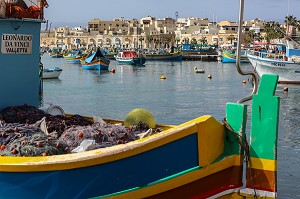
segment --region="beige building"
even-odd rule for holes
[[[88,23],[88,32],[92,35],[104,34],[108,34],[110,33],[111,35],[120,34],[125,35],[127,34],[129,25],[128,24],[129,22],[122,17],[123,18],[117,18],[111,21],[103,21],[99,19],[94,19],[89,22]]]
[[[157,19],[151,16],[147,16],[139,20],[135,19],[127,20],[123,18],[117,18],[111,21],[103,21],[99,19],[94,19],[89,22],[87,28],[77,27],[71,29],[67,27],[61,27],[53,29],[53,30],[41,31],[41,46],[53,48],[54,47],[59,47],[67,49],[82,48],[88,48],[98,46],[105,48],[165,48],[175,44],[195,42],[201,43],[205,40],[207,44],[227,44],[233,42],[227,38],[233,37],[235,41],[237,38],[238,23],[229,21],[210,22],[208,18],[179,18],[177,22],[171,18]],[[259,19],[255,19],[250,21],[245,21],[243,27],[243,32],[246,33],[252,29],[256,31],[262,30],[265,22]]]

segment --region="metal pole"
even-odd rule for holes
[[[240,68],[241,52],[242,33],[243,24],[244,6],[244,0],[240,0],[240,5],[239,18],[238,37],[237,51],[236,62],[236,67],[238,72],[242,75],[251,75],[253,78],[253,90],[250,96],[243,98],[238,101],[238,103],[242,103],[248,101],[252,99],[252,95],[257,93],[258,83],[258,74],[254,71],[242,71],[241,66]]]

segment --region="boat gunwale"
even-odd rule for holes
[[[157,127],[162,127],[163,131],[153,135],[137,140],[124,144],[103,148],[78,153],[49,156],[23,157],[19,157],[5,156],[1,157],[0,168],[0,172],[28,172],[60,170],[65,170],[86,167],[110,162],[126,158],[149,151],[156,148],[198,132],[198,124],[213,119],[217,122],[213,116],[205,115],[192,120],[177,126],[161,125],[157,125]],[[113,123],[118,123],[123,122],[116,120],[104,120]]]

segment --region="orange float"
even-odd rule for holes
[[[39,17],[40,13],[40,8],[37,6],[31,6],[26,9],[27,16],[28,18],[32,18],[37,19]]]

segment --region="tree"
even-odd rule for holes
[[[139,41],[141,42],[140,47],[143,48],[142,45],[143,40],[144,42],[144,37],[139,37]]]
[[[247,34],[248,34],[249,38],[253,41],[255,36],[255,33],[253,29],[251,30],[249,30]]]
[[[202,36],[201,40],[200,38],[199,41],[201,44],[206,44],[207,42],[207,38]]]
[[[232,45],[232,41],[237,39],[233,36],[235,35],[230,35],[227,37],[227,41],[228,39]]]
[[[180,38],[178,36],[176,39],[177,48],[178,46],[179,41],[180,43]]]
[[[196,38],[192,38],[191,43],[192,44],[197,44],[197,42]]]
[[[146,40],[148,45],[148,49],[151,43],[151,49],[152,47],[152,43],[154,39],[154,37],[152,35],[148,34],[146,36]]]
[[[288,28],[289,25],[293,26],[297,26],[297,21],[296,17],[293,17],[293,15],[290,15],[285,17],[285,22]]]
[[[172,40],[172,38],[173,36],[169,34],[164,34],[160,37],[162,38],[163,46],[165,47],[169,46],[169,45]]]
[[[274,21],[269,21],[271,22],[266,22],[264,25],[264,32],[266,33],[265,40],[268,42],[272,41],[271,40],[279,38],[284,36],[284,31],[280,28],[280,24],[279,23]]]

